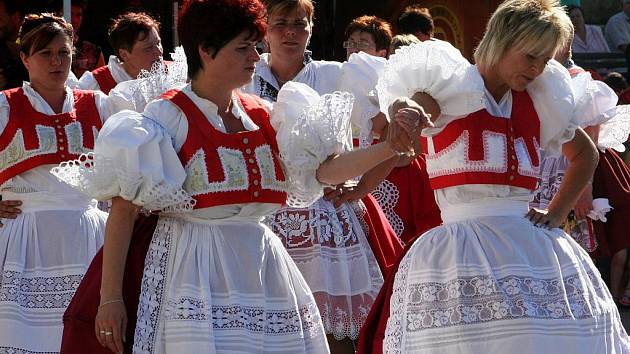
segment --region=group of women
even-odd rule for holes
[[[345,64],[312,60],[306,50],[313,23],[313,3],[309,0],[270,0],[265,6],[257,0],[187,0],[178,18],[178,35],[186,57],[142,77],[115,88],[107,94],[66,87],[72,54],[72,28],[57,16],[27,16],[20,34],[21,55],[31,80],[22,87],[0,93],[0,139],[2,198],[21,202],[19,215],[5,220],[0,233],[0,353],[82,352],[187,353],[352,353],[362,327],[360,352],[425,353],[630,353],[630,344],[613,300],[586,252],[558,227],[566,218],[597,165],[597,149],[575,120],[576,99],[568,71],[551,59],[570,37],[571,22],[554,0],[507,0],[491,18],[472,65],[447,43],[434,41],[403,48],[389,59],[370,85],[378,92],[348,85],[349,72],[372,61],[363,53],[354,54]],[[420,150],[426,155],[426,171],[444,222],[411,243],[403,257],[401,244],[372,196],[334,205],[339,186],[358,176],[383,173]],[[568,161],[563,182],[546,211],[529,210],[528,201],[537,184],[542,148],[547,154],[562,153]],[[375,130],[381,142],[353,150],[350,117],[376,99],[379,105],[364,119],[388,119]],[[158,48],[154,27],[132,37]],[[109,215],[96,209],[93,199],[112,201]],[[260,57],[255,46],[265,37],[271,52]],[[184,59],[188,79],[172,79]],[[129,91],[142,94],[140,105]]]

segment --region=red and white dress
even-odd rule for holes
[[[93,256],[102,244],[104,228],[107,214],[98,210],[94,201],[60,181],[50,173],[50,169],[65,160],[75,158],[92,150],[96,136],[103,120],[119,109],[113,100],[97,92],[67,89],[61,114],[56,114],[48,104],[27,82],[21,87],[0,93],[0,187],[3,200],[20,200],[22,212],[14,219],[2,219],[4,225],[0,230],[0,353],[54,353],[59,351],[63,327],[62,316],[81,280]]]
[[[110,118],[97,141],[93,159],[66,164],[55,170],[60,177],[89,194],[104,199],[120,196],[147,209],[162,211],[146,258],[135,334],[134,353],[185,353],[212,352],[327,353],[328,349],[320,316],[311,291],[278,237],[261,220],[287,202],[315,200],[322,189],[314,174],[318,165],[344,143],[335,137],[348,135],[341,129],[347,119],[351,100],[342,95],[329,95],[321,98],[307,87],[288,83],[279,95],[290,90],[287,106],[294,110],[274,110],[271,117],[260,99],[247,95],[234,95],[232,113],[241,120],[246,131],[228,135],[214,103],[196,96],[189,84],[180,90],[171,91],[149,104],[142,115],[124,112]],[[312,126],[309,122],[320,122],[320,129],[303,134],[294,134],[299,127]],[[310,115],[292,114],[307,111]]]
[[[408,92],[427,91],[438,101],[443,113],[436,121],[436,127],[422,131],[427,152],[427,169],[444,224],[427,232],[412,244],[395,276],[382,351],[387,353],[630,353],[630,342],[622,325],[618,311],[590,256],[568,235],[558,228],[549,231],[535,226],[524,215],[528,212],[528,202],[536,186],[540,163],[539,148],[559,152],[560,146],[573,137],[576,127],[571,113],[575,104],[567,71],[555,61],[550,62],[543,73],[523,92],[508,91],[499,103],[484,89],[483,80],[474,66],[468,64],[458,52],[432,44],[422,44],[403,49],[403,56],[390,58],[389,75],[379,82],[381,89],[396,88]],[[456,108],[467,108],[460,101],[457,107],[458,90],[472,99],[467,110],[449,116],[451,101]],[[465,86],[447,89],[448,95],[438,88],[442,79],[450,83],[464,80]],[[413,86],[401,87],[400,77],[415,77],[404,82]],[[392,100],[397,94],[384,95]]]
[[[338,208],[328,201],[320,197],[307,207],[283,207],[268,218],[266,222],[279,237],[301,272],[313,293],[327,334],[332,334],[338,341],[345,338],[356,339],[371,307],[383,283],[384,275],[393,264],[402,246],[373,197],[369,196],[362,200],[343,204]],[[309,61],[293,81],[308,85],[321,95],[338,90],[343,68],[341,63],[324,61]],[[257,65],[252,83],[242,89],[274,103],[278,84],[269,67],[269,56],[264,54]],[[351,149],[351,135],[343,137],[346,151]],[[273,109],[292,109],[281,105]]]
[[[81,77],[77,86],[77,88],[88,90],[99,90],[107,94],[119,83],[135,79],[127,73],[122,65],[122,62],[114,55],[110,55],[107,65],[97,68],[92,71],[86,71]]]

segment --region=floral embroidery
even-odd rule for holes
[[[67,138],[68,148],[68,152],[72,154],[77,154],[77,155],[89,153],[93,150],[84,146],[84,138],[82,128],[80,122],[74,122],[65,126],[65,130]],[[98,135],[98,131],[92,126],[95,141]]]
[[[580,275],[576,274],[563,279],[540,279],[529,277],[511,276],[499,279],[495,279],[489,276],[478,276],[459,278],[446,283],[427,282],[410,284],[406,288],[407,311],[405,319],[406,323],[405,330],[409,332],[417,332],[424,329],[481,323],[491,321],[524,318],[549,319],[579,319],[590,318],[596,315],[583,286]],[[595,280],[594,274],[588,274],[598,292],[603,292],[601,283]]]
[[[279,191],[286,191],[287,187],[286,182],[278,180],[275,169],[273,153],[269,145],[263,145],[256,148],[255,151],[256,160],[260,170],[261,178],[261,187],[264,189]]]
[[[57,152],[57,142],[54,128],[38,125],[36,127],[39,143],[39,147],[36,149],[30,150],[26,148],[22,130],[18,129],[13,139],[3,151],[0,151],[0,170],[5,170],[8,168],[35,156],[50,154]]]
[[[0,347],[0,354],[58,354],[58,352],[41,352],[37,351],[37,352],[19,348],[9,347]]]
[[[185,168],[187,177],[182,188],[191,195],[197,195],[215,192],[240,191],[249,189],[249,182],[245,159],[241,151],[222,147],[218,147],[217,150],[225,176],[225,180],[218,182],[209,182],[207,168],[205,160],[206,158],[203,149],[199,149],[193,156],[187,164]]]

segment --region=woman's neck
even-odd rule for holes
[[[230,107],[233,89],[226,86],[220,83],[216,84],[218,80],[213,80],[203,79],[198,77],[191,81],[191,88],[196,95],[212,102],[217,106],[219,115],[229,111]]]
[[[481,67],[477,67],[484,81],[484,84],[486,88],[493,97],[498,103],[501,99],[509,89],[509,86],[502,80],[496,72],[496,70],[486,69]]]
[[[288,81],[293,80],[298,73],[302,70],[304,66],[304,62],[303,58],[299,59],[300,60],[295,59],[285,60],[280,59],[272,54],[271,53],[269,65],[272,73],[279,82],[280,86],[281,85]]]
[[[132,79],[136,79],[138,76],[141,70],[132,65],[126,62],[124,62],[123,61],[122,66],[125,71]]]
[[[31,82],[31,86],[49,105],[53,111],[53,112],[57,114],[62,113],[65,100],[66,94],[65,86],[52,88],[41,85],[36,82]]]

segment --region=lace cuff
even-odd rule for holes
[[[351,121],[354,129],[358,130],[358,137],[362,144],[371,140],[372,120],[380,111],[378,96],[375,89],[379,76],[381,76],[385,68],[386,60],[383,58],[372,56],[363,52],[359,52],[351,55],[348,61],[343,64],[342,69],[342,74],[339,85],[339,90],[349,92],[353,94],[355,99],[351,116]]]
[[[628,139],[630,132],[630,105],[623,105],[621,106],[617,106],[603,114],[608,118],[606,122],[600,125],[600,128],[598,142],[598,148],[602,149],[611,148],[619,152],[624,152],[625,148],[624,144]]]
[[[478,111],[484,107],[484,82],[477,69],[466,60],[457,49],[447,42],[434,40],[399,48],[389,59],[380,78],[376,87],[380,104],[380,110],[388,116],[388,110],[394,100],[400,97],[410,97],[417,92],[425,92],[437,101],[443,115],[454,116],[463,116]]]
[[[191,211],[195,202],[183,189],[170,186],[163,182],[154,183],[141,175],[129,173],[123,170],[112,160],[100,156],[96,156],[92,153],[83,154],[76,160],[64,162],[51,170],[52,174],[69,185],[92,198],[103,201],[119,196],[134,203],[148,210],[157,210],[178,212]]]
[[[279,93],[271,115],[271,122],[277,133],[278,146],[289,183],[288,205],[294,207],[305,207],[311,204],[323,195],[323,185],[316,178],[316,172],[322,162],[332,155],[339,154],[351,150],[350,122],[353,100],[353,95],[345,92],[337,92],[320,96],[312,89],[306,85],[294,82],[289,82],[283,86]]]
[[[62,163],[51,171],[58,178],[91,197],[100,200],[106,200],[118,196],[150,210],[186,211],[192,209],[194,201],[182,188],[186,175],[172,144],[171,138],[158,123],[135,112],[123,111],[109,118],[99,133],[95,146],[94,153],[83,155],[77,160]]]

